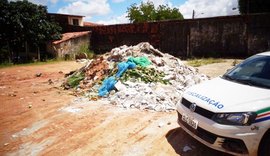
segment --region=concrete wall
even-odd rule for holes
[[[204,56],[217,57],[244,57],[267,50],[270,50],[270,14],[252,14],[254,15],[236,16],[229,16],[209,18],[169,21],[155,22],[136,24],[127,24],[103,26],[98,26],[90,28],[80,27],[69,27],[68,31],[77,31],[90,30],[92,31],[91,44],[91,48],[98,53],[103,53],[108,51],[115,47],[123,45],[132,45],[146,41],[163,52],[169,53],[175,56],[184,57],[189,57],[193,56],[198,57]]]
[[[58,58],[70,59],[74,59],[76,54],[78,54],[82,46],[89,46],[90,44],[91,33],[88,34],[74,38],[69,39],[60,43],[55,44],[52,42],[47,44],[47,51],[53,55]]]
[[[239,16],[228,18],[204,19],[193,21],[189,23],[189,35],[188,33],[189,41],[189,55],[196,56],[210,56],[214,57],[227,56],[227,57],[234,56],[244,56],[248,54],[247,47],[247,25],[244,17]]]

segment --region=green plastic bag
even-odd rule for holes
[[[129,57],[128,60],[128,61],[133,62],[137,65],[144,67],[146,67],[151,64],[150,60],[146,57],[135,57],[137,58],[133,57]]]

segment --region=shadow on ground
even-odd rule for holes
[[[182,156],[218,156],[232,156],[229,154],[223,153],[212,149],[202,144],[193,138],[180,127],[171,130],[166,134],[166,138],[170,145],[172,146],[176,153]]]

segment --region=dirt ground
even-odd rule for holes
[[[226,154],[213,150],[199,143],[182,130],[177,123],[177,117],[176,112],[166,113],[141,111],[136,109],[127,109],[121,108],[108,104],[108,101],[97,102],[73,96],[69,91],[63,90],[60,86],[64,79],[65,74],[84,65],[74,61],[70,61],[44,65],[12,67],[0,69],[0,99],[1,103],[0,116],[0,155],[88,155],[122,155],[126,156],[149,155],[179,155],[183,156],[206,155],[210,156]],[[229,60],[224,63],[220,63],[199,67],[199,71],[213,77],[220,75],[230,68],[233,60]]]

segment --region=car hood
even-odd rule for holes
[[[246,85],[234,82],[219,77],[213,79],[191,87],[186,90],[183,96],[185,98],[189,101],[196,104],[201,107],[214,112],[235,112],[252,111],[256,111],[266,107],[270,107],[270,89],[258,88],[258,87]]]

